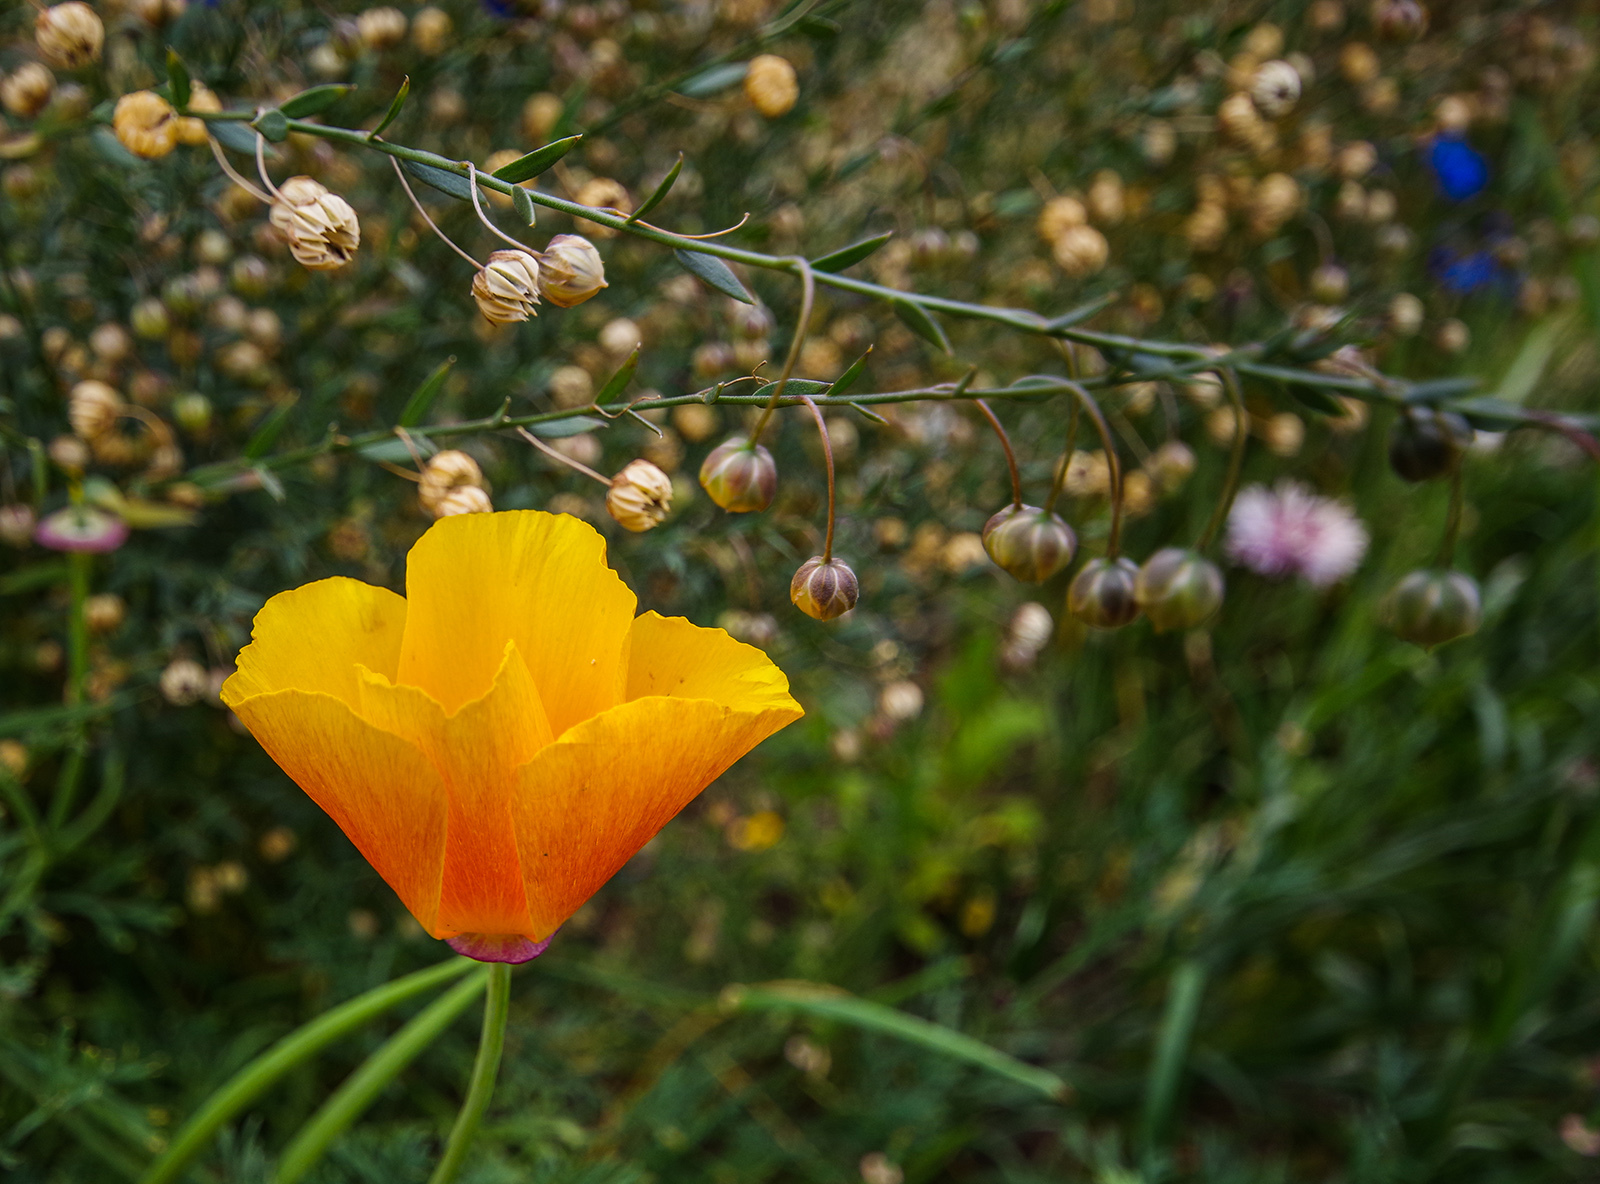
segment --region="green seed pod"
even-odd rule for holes
[[[1013,504],[994,514],[985,525],[982,536],[985,549],[995,564],[1022,582],[1042,583],[1071,564],[1077,550],[1077,539],[1072,529],[1059,515],[1036,507]]]
[[[802,611],[813,618],[824,621],[832,620],[855,607],[859,594],[858,579],[848,565],[836,558],[826,561],[819,555],[806,561],[797,571],[791,583],[791,600]]]
[[[733,436],[710,452],[702,465],[699,474],[699,482],[716,504],[730,512],[762,511],[769,507],[775,495],[777,480],[775,463],[768,449],[741,436]]]
[[[1148,559],[1139,571],[1135,592],[1138,603],[1158,632],[1196,627],[1215,614],[1223,602],[1224,580],[1219,568],[1194,550],[1170,547],[1158,551]]]
[[[1428,649],[1477,632],[1481,618],[1481,600],[1477,582],[1463,573],[1451,570],[1425,569],[1409,573],[1391,591],[1385,602],[1385,613],[1390,627],[1400,638]]]
[[[1067,596],[1067,608],[1072,615],[1092,626],[1105,629],[1120,628],[1132,622],[1140,614],[1135,590],[1140,568],[1127,558],[1099,558],[1087,562],[1072,582]]]
[[[1466,420],[1456,413],[1429,409],[1407,409],[1394,426],[1389,445],[1390,463],[1395,472],[1405,480],[1413,483],[1444,477],[1453,472],[1462,454],[1473,438],[1473,430]]]
[[[164,339],[170,331],[171,323],[166,307],[160,299],[155,297],[146,297],[135,304],[130,315],[130,320],[134,333],[142,339],[156,341]]]
[[[192,436],[203,436],[209,431],[212,419],[212,404],[205,395],[197,392],[187,392],[174,398],[171,405],[174,417],[185,432]]]

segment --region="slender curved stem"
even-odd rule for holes
[[[824,564],[831,560],[835,526],[835,470],[829,435],[822,414],[811,398],[802,396],[802,400],[810,411],[817,425],[823,449],[826,469],[828,502],[825,541],[823,556]]]
[[[1046,514],[1052,513],[1063,490],[1070,462],[1076,445],[1081,409],[1080,403],[1074,398],[1069,415],[1068,431],[1060,462],[1056,467],[1047,499],[1043,508]]]
[[[358,1029],[392,1007],[470,971],[478,964],[467,958],[455,958],[378,987],[327,1012],[281,1040],[238,1072],[204,1102],[142,1178],[141,1184],[173,1184],[192,1160],[202,1151],[219,1129],[286,1073],[331,1042]]]
[[[235,170],[227,160],[217,140],[207,132],[207,140],[214,158],[221,169],[234,183],[260,201],[266,204],[272,204],[273,198],[264,192]]]
[[[1072,392],[1095,425],[1105,451],[1109,471],[1111,506],[1111,520],[1107,543],[1106,558],[1115,559],[1119,553],[1123,511],[1123,496],[1121,464],[1109,426],[1095,400],[1082,385],[1074,383],[1072,387]]]
[[[1437,568],[1448,570],[1453,566],[1454,557],[1463,511],[1463,487],[1462,464],[1458,458],[1451,474],[1450,498],[1445,530],[1438,555]]]
[[[527,252],[531,249],[525,244],[501,231],[488,217],[482,206],[479,193],[479,175],[474,164],[467,161],[469,186],[473,207],[479,219],[490,232],[517,249]]]
[[[475,972],[416,1015],[348,1077],[298,1132],[279,1158],[275,1184],[294,1184],[315,1166],[335,1140],[367,1110],[384,1088],[445,1031],[485,988],[487,969]]]
[[[467,1096],[450,1134],[444,1154],[429,1180],[429,1184],[449,1184],[456,1179],[475,1138],[492,1095],[502,1054],[509,1011],[511,966],[504,963],[492,963],[489,967],[488,987],[479,1049],[472,1073]]]
[[[416,211],[436,236],[449,246],[462,258],[478,270],[482,270],[483,265],[446,235],[432,219],[420,202],[409,183],[400,164],[399,159],[391,156],[391,163],[397,177]]]
[[[517,427],[518,434],[541,451],[578,472],[593,479],[609,488],[612,483],[610,479],[573,458],[569,457],[550,446],[522,427]]]
[[[1225,484],[1217,505],[1197,545],[1197,549],[1202,552],[1209,548],[1229,515],[1239,485],[1248,434],[1248,421],[1236,373],[1229,367],[1218,370],[1235,417],[1235,430]]]
[[[751,445],[758,443],[762,433],[785,390],[797,362],[808,332],[813,309],[815,290],[815,277],[809,262],[800,256],[790,257],[799,266],[803,289],[801,306],[796,326],[783,369],[766,406],[751,435]]]
[[[999,439],[1007,461],[1013,493],[1013,504],[1020,509],[1022,505],[1022,490],[1018,466],[1011,442],[1002,424],[985,401],[981,398],[973,400],[975,405],[987,420]]]

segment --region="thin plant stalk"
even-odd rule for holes
[[[1111,521],[1107,541],[1106,557],[1113,559],[1119,554],[1123,512],[1123,494],[1121,465],[1110,428],[1097,403],[1087,390],[1079,384],[1073,382],[1070,389],[1095,426],[1107,458],[1110,485]],[[1063,463],[1060,479],[1064,481],[1065,467]]]
[[[482,206],[479,191],[479,176],[475,165],[467,161],[469,188],[473,206],[478,218],[489,231],[518,250],[530,253],[530,248],[525,244],[501,231],[488,217]]]
[[[1463,513],[1463,487],[1462,466],[1458,460],[1451,473],[1450,497],[1445,529],[1438,556],[1437,565],[1440,569],[1447,570],[1453,566],[1455,550]]]
[[[416,211],[436,236],[448,245],[460,256],[477,270],[482,270],[483,265],[477,262],[475,258],[460,247],[442,231],[432,219],[418,199],[403,172],[397,157],[390,157],[396,175]]]
[[[518,434],[541,451],[578,472],[593,479],[609,488],[612,483],[610,479],[578,461],[560,452],[544,442],[524,428],[518,427]]]
[[[802,300],[796,327],[783,369],[767,404],[750,437],[751,447],[757,444],[784,391],[795,367],[809,329],[813,309],[815,292],[815,278],[809,261],[799,256],[790,258],[798,266],[802,281]]]
[[[1227,472],[1222,494],[1196,548],[1202,552],[1209,548],[1226,521],[1233,504],[1240,480],[1248,433],[1247,413],[1244,406],[1236,373],[1230,367],[1219,370],[1227,397],[1235,417],[1235,429]]]
[[[429,1184],[449,1184],[456,1179],[480,1127],[492,1095],[502,1055],[509,1010],[511,965],[493,962],[489,967],[488,987],[479,1049],[470,1080],[468,1093],[450,1134],[444,1154],[429,1180]]]
[[[1005,454],[1012,486],[1014,506],[1020,508],[1022,504],[1022,490],[1018,465],[1009,436],[993,411],[982,398],[973,400],[975,405],[986,419],[997,436]]]
[[[1060,462],[1056,467],[1047,499],[1043,508],[1047,514],[1052,512],[1063,490],[1070,461],[1076,445],[1081,407],[1075,398],[1069,413],[1068,431]]]
[[[810,411],[817,425],[824,454],[827,480],[827,522],[822,559],[825,564],[831,561],[835,527],[835,468],[829,435],[821,413],[810,397],[801,397],[804,403]]]

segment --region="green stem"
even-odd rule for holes
[[[89,664],[88,649],[89,634],[86,609],[90,582],[92,557],[88,552],[70,552],[68,558],[70,599],[68,641],[68,678],[65,701],[72,706],[80,705],[84,699]]]
[[[1247,416],[1235,371],[1223,368],[1219,373],[1235,417],[1235,429],[1223,491],[1197,546],[1202,553],[1208,549],[1227,519],[1239,486],[1248,433]]]
[[[322,1015],[273,1045],[215,1091],[178,1133],[163,1155],[150,1167],[140,1184],[168,1184],[176,1180],[223,1126],[286,1073],[315,1054],[326,1045],[354,1031],[396,1005],[456,978],[479,965],[468,958],[455,958],[367,992]]]
[[[1002,424],[987,403],[981,398],[975,398],[974,403],[989,423],[999,440],[1005,455],[1013,492],[1013,505],[1019,509],[1023,503],[1019,469],[1010,439]]]
[[[492,1095],[502,1053],[509,1011],[511,966],[503,962],[489,965],[488,986],[480,1044],[466,1098],[451,1131],[444,1153],[428,1184],[448,1184],[456,1178],[473,1143]]]
[[[1081,384],[1073,383],[1071,391],[1095,426],[1107,459],[1110,485],[1111,519],[1106,552],[1107,558],[1114,559],[1119,555],[1123,510],[1123,497],[1121,464],[1110,429],[1096,401]],[[1064,462],[1059,478],[1064,482],[1065,464],[1070,462],[1070,453]]]
[[[784,394],[808,334],[814,305],[815,287],[815,276],[808,260],[797,256],[792,259],[799,266],[802,282],[802,300],[796,327],[781,375],[774,387],[770,398],[750,437],[750,443],[752,447],[758,443],[764,429]],[[814,412],[815,405],[809,403]]]
[[[1450,498],[1444,534],[1439,552],[1436,566],[1442,570],[1448,570],[1453,566],[1454,556],[1462,518],[1463,504],[1463,485],[1462,466],[1458,458],[1451,474]]]
[[[1172,973],[1155,1051],[1147,1079],[1141,1127],[1141,1140],[1147,1157],[1154,1151],[1164,1136],[1174,1108],[1205,986],[1206,970],[1197,960],[1189,959],[1179,963]]]
[[[811,399],[802,397],[815,420],[821,441],[825,461],[827,484],[827,526],[822,558],[825,564],[831,562],[835,528],[835,469],[830,440],[825,421],[821,413]]]
[[[476,971],[412,1019],[374,1053],[324,1103],[312,1118],[302,1127],[280,1157],[276,1178],[277,1184],[294,1184],[321,1159],[331,1144],[363,1114],[385,1087],[446,1030],[483,990],[490,974],[487,968]]]

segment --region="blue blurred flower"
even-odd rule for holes
[[[482,0],[482,7],[492,15],[502,18],[510,18],[516,15],[517,6],[513,0]]]
[[[1441,244],[1431,251],[1428,260],[1428,271],[1446,292],[1463,295],[1489,288],[1502,278],[1504,270],[1489,250],[1460,251]]]
[[[1435,138],[1429,150],[1428,162],[1442,193],[1452,201],[1464,201],[1478,194],[1488,185],[1489,167],[1486,158],[1463,139],[1442,136]]]

